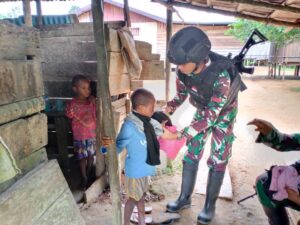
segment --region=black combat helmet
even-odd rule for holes
[[[206,59],[211,49],[211,45],[210,41],[205,33],[201,30],[195,27],[189,26],[191,27],[186,27],[180,30],[175,34],[172,37],[169,43],[168,49],[167,56],[170,62],[177,65],[181,65],[186,63],[191,62],[198,64]]]

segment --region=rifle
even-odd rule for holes
[[[253,74],[254,72],[254,67],[245,67],[243,63],[245,55],[251,47],[257,44],[267,41],[268,39],[256,29],[254,29],[254,30],[243,47],[239,54],[237,55],[232,59],[231,58],[232,56],[231,52],[230,54],[229,52],[228,57],[230,59],[232,60],[238,71],[238,72],[243,73]]]
[[[239,200],[238,202],[237,200],[237,204],[239,204],[244,201],[257,195],[257,192],[255,192],[255,193],[244,198]]]

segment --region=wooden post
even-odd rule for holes
[[[278,66],[278,77],[282,76],[281,75],[281,71],[282,65],[280,63]]]
[[[166,52],[167,54],[169,42],[172,35],[172,12],[171,10],[167,8],[167,15],[166,32]],[[170,82],[171,66],[168,58],[166,54],[165,64],[166,80],[166,96],[165,98],[167,102],[169,100],[170,88]]]
[[[103,0],[92,0],[92,8],[93,20],[94,36],[96,45],[97,63],[97,95],[98,99],[97,112],[98,123],[97,138],[99,144],[101,137],[99,125],[103,126],[103,135],[110,137],[114,139],[116,135],[114,125],[113,114],[112,109],[111,98],[109,90],[109,85],[107,56],[106,47],[103,12]],[[115,144],[108,147],[108,165],[109,179],[111,194],[112,203],[113,209],[112,214],[112,225],[121,225],[122,221],[121,209],[120,192],[120,188],[118,168],[118,162],[116,148]],[[101,117],[106,119],[101,120]],[[102,122],[101,124],[98,122]]]
[[[299,76],[299,65],[296,65],[295,67],[295,71],[294,75],[297,76]]]
[[[22,0],[23,2],[23,8],[24,22],[26,26],[32,26],[32,17],[31,13],[30,0]]]
[[[42,17],[42,13],[41,0],[36,0],[36,4],[37,18],[37,23],[38,27],[42,26],[43,22]]]
[[[126,23],[127,27],[131,27],[130,11],[129,8],[128,0],[124,0],[124,19]]]
[[[286,65],[284,62],[283,67],[283,71],[282,80],[286,80],[285,79]]]
[[[59,161],[64,168],[70,169],[69,166],[68,151],[67,147],[68,145],[67,140],[68,128],[68,124],[67,118],[66,118],[63,116],[59,116],[54,118],[56,133],[57,142],[59,157],[58,156]]]

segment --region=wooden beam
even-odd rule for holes
[[[131,27],[130,11],[129,8],[128,0],[124,0],[124,18],[126,22],[127,27]]]
[[[31,13],[30,0],[22,0],[23,2],[23,8],[24,22],[26,26],[32,26],[32,17]]]
[[[286,5],[282,5],[272,4],[264,2],[249,0],[222,0],[219,2],[227,2],[234,3],[245,4],[257,7],[262,7],[270,9],[284,11],[296,13],[300,13],[300,8],[291,7]]]
[[[114,126],[114,121],[110,94],[109,89],[109,83],[107,57],[104,24],[103,0],[92,0],[93,28],[94,26],[94,36],[96,44],[96,51],[98,63],[97,66],[97,95],[98,99],[97,110],[97,116],[98,120],[97,124],[103,127],[98,126],[97,133],[97,138],[98,148],[100,147],[99,144],[102,136],[99,131],[103,130],[103,135],[108,137],[115,138],[116,134]],[[121,209],[120,192],[120,188],[118,166],[118,160],[117,155],[116,148],[115,144],[108,147],[108,163],[109,181],[111,193],[112,207],[113,205],[112,216],[112,225],[121,225],[122,221]],[[106,118],[102,120],[101,118]]]
[[[41,0],[36,0],[36,4],[37,18],[37,23],[38,27],[42,26],[43,22],[42,17],[42,11]]]
[[[214,6],[212,4],[212,0],[207,0],[207,5],[210,7]]]
[[[168,48],[169,42],[171,38],[172,34],[172,25],[173,21],[172,12],[168,7],[167,10],[167,15],[166,32],[166,53],[168,52]],[[169,100],[170,88],[170,79],[171,69],[171,65],[168,59],[167,54],[166,57],[165,67],[166,79],[166,95],[165,100],[167,101]]]
[[[300,26],[300,24],[298,23],[289,22],[281,21],[269,18],[263,18],[247,15],[237,12],[232,12],[224,10],[219,9],[211,8],[200,6],[192,5],[191,3],[173,2],[172,5],[175,6],[193,9],[196,10],[200,10],[208,12],[217,13],[230,16],[233,16],[245,19],[258,21],[261,22],[268,24],[272,24],[282,26],[295,27],[299,28]],[[163,0],[151,0],[154,2],[165,4],[165,1]]]

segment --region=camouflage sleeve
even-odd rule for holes
[[[275,149],[279,151],[287,151],[300,150],[300,133],[294,134],[289,135],[287,134],[280,133],[277,129],[273,129],[268,135],[264,135],[260,133],[256,141],[258,143],[263,143],[270,147]]]
[[[213,94],[209,103],[207,107],[206,106],[204,110],[197,110],[192,121],[190,125],[183,130],[182,133],[188,140],[190,139],[199,133],[214,125],[215,122],[223,107],[227,100],[229,92],[230,86],[230,77],[228,71],[223,71],[225,72],[222,72],[217,80],[214,84],[213,90]]]
[[[177,108],[178,107],[184,102],[188,95],[188,91],[186,87],[183,82],[178,79],[178,77],[176,77],[176,94],[174,98],[170,101],[167,104],[168,107],[172,108],[172,112],[174,112]]]

